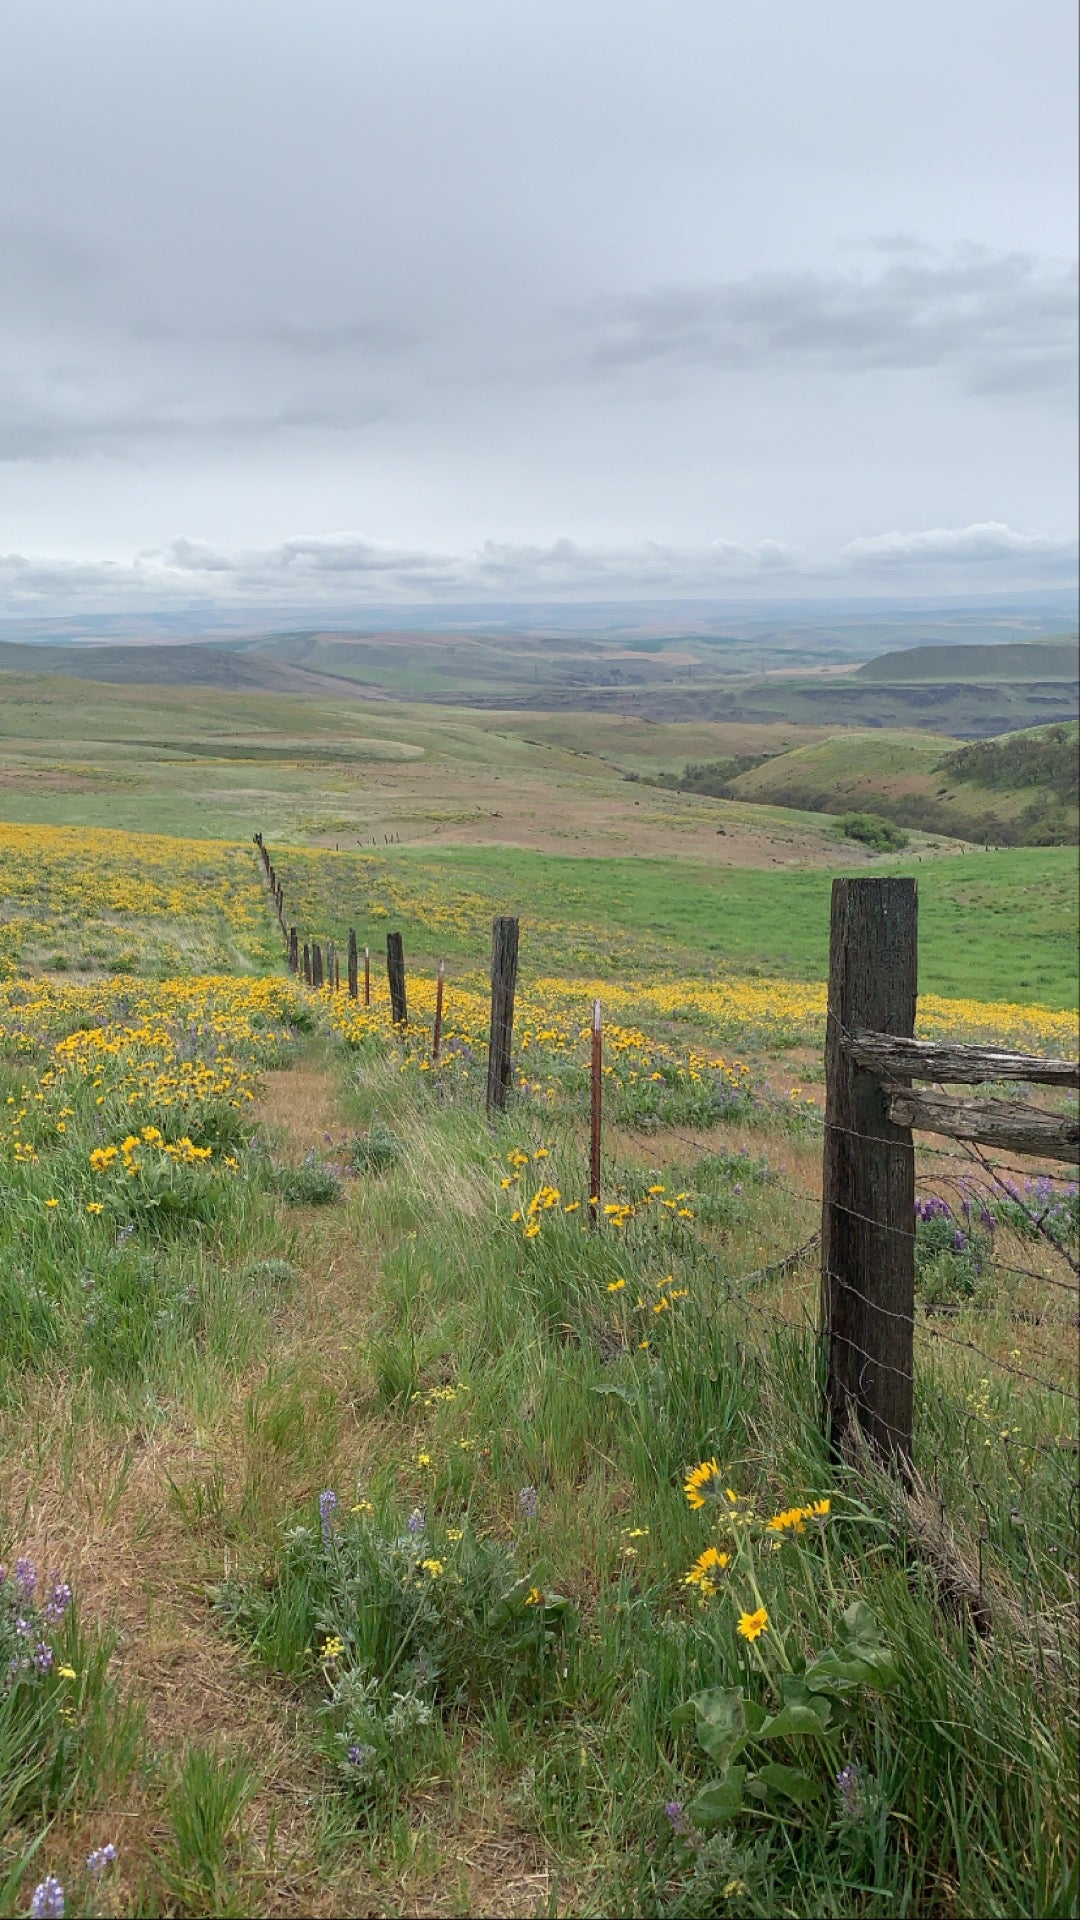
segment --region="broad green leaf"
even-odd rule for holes
[[[722,1767],[744,1746],[747,1736],[746,1705],[738,1689],[710,1689],[693,1696],[691,1703],[697,1716],[696,1729],[698,1740],[708,1755]]]
[[[769,1793],[782,1796],[801,1806],[807,1805],[820,1796],[823,1790],[822,1784],[804,1770],[773,1762],[758,1771],[751,1786],[757,1786],[759,1782]]]
[[[787,1703],[774,1715],[766,1719],[754,1735],[754,1739],[763,1740],[789,1735],[810,1735],[819,1737],[823,1735],[831,1715],[831,1708],[826,1700],[818,1700],[811,1704]]]
[[[686,1815],[693,1825],[704,1828],[732,1819],[741,1809],[746,1768],[742,1766],[734,1766],[727,1769],[721,1778],[705,1785],[685,1808]]]
[[[616,1382],[607,1382],[591,1386],[591,1391],[598,1396],[615,1396],[629,1406],[638,1407],[642,1400],[642,1392],[640,1386]]]

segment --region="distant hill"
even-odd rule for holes
[[[954,644],[924,646],[881,654],[858,669],[858,678],[863,681],[909,683],[913,682],[973,680],[986,682],[1055,680],[1076,681],[1080,676],[1080,652],[1075,635],[1056,639],[990,645]]]
[[[851,810],[874,812],[903,826],[999,845],[1075,844],[1078,838],[1077,773],[1080,727],[1075,723],[1058,723],[957,748],[955,742],[928,734],[851,731],[777,755],[733,779],[724,790],[733,798],[839,815]]]
[[[28,674],[53,674],[88,681],[138,685],[202,686],[230,691],[265,691],[324,695],[335,692],[354,697],[360,689],[259,655],[199,644],[171,644],[91,646],[24,644],[0,641],[0,671]]]

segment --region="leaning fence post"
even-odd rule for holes
[[[432,1047],[432,1063],[437,1065],[440,1057],[445,975],[445,960],[440,960],[437,974],[436,999]]]
[[[880,1457],[892,1457],[905,1471],[911,1463],[914,1361],[914,1149],[910,1129],[892,1124],[880,1074],[856,1064],[847,1045],[858,1028],[910,1038],[913,1034],[917,989],[917,890],[913,878],[864,878],[833,881],[826,1045],[826,1101],[823,1182],[821,1331],[826,1352],[824,1420],[835,1454],[841,1450],[845,1432],[855,1421]]]
[[[401,932],[394,932],[387,935],[387,970],[391,1001],[391,1018],[393,1026],[406,1025],[407,1019],[406,984],[402,937]]]
[[[590,1226],[595,1228],[599,1218],[601,1163],[602,1075],[602,1024],[601,1003],[597,998],[593,1003],[591,1049],[591,1101],[590,1124],[589,1201]]]
[[[486,1095],[486,1105],[489,1115],[493,1109],[505,1110],[512,1072],[511,1047],[518,954],[519,921],[516,917],[500,916],[493,923],[491,1018]]]
[[[358,997],[358,953],[356,931],[350,928],[348,936],[347,963],[347,974],[348,994],[355,1001]]]

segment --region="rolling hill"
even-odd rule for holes
[[[740,798],[805,810],[839,814],[852,810],[871,811],[904,826],[997,845],[1075,844],[1078,837],[1076,764],[1080,730],[1076,723],[1058,723],[960,747],[943,736],[905,732],[851,732],[798,746],[733,779],[725,790]]]

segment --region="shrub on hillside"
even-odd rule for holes
[[[838,823],[838,832],[840,836],[866,845],[878,852],[891,852],[903,850],[909,843],[909,835],[890,821],[872,813],[850,813],[841,817]]]

